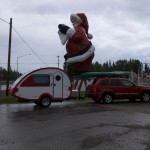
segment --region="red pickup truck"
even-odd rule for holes
[[[128,80],[123,78],[100,78],[96,79],[93,79],[90,83],[86,88],[86,96],[92,98],[93,98],[93,100],[97,102],[102,101],[108,104],[113,102],[113,99],[128,99],[132,101],[136,100],[134,99],[139,99],[143,102],[145,102],[145,103],[150,101],[150,87],[142,86],[135,85],[135,84]]]

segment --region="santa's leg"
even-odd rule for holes
[[[89,58],[82,62],[72,64],[73,66],[74,64],[74,66],[77,70],[79,73],[80,74],[84,72],[88,72],[90,68],[91,62],[92,64],[92,60],[94,57],[94,53],[93,55],[89,57]]]

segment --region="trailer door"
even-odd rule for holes
[[[61,72],[55,72],[54,75],[54,98],[63,98],[63,76]]]

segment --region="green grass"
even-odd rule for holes
[[[2,86],[3,85],[6,85],[8,83],[5,81],[1,81]],[[9,85],[10,85],[15,81],[9,81]]]
[[[0,100],[0,104],[14,104],[18,103],[17,98],[16,98],[12,96],[8,96],[2,95]]]
[[[18,102],[18,99],[12,96],[4,96],[4,95],[1,97],[0,104],[16,104],[21,102]],[[65,101],[91,101],[91,99],[89,98],[84,99],[80,98],[82,99],[70,99]],[[26,103],[25,101],[24,103]],[[22,101],[22,103],[23,103],[23,102]]]
[[[0,100],[0,104],[16,104],[21,102],[18,102],[18,99],[14,97],[9,95],[10,96],[6,96],[6,92],[4,91],[3,90],[2,95]],[[80,99],[76,98],[78,99],[70,99],[65,101],[91,101],[91,98],[85,98],[84,100],[85,94],[85,92],[80,92]]]

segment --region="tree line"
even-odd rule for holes
[[[127,71],[131,72],[132,71],[136,73],[137,74],[141,74],[142,69],[143,71],[143,73],[150,73],[150,68],[148,64],[143,64],[137,59],[132,59],[128,60],[124,59],[125,60],[118,60],[115,62],[110,61],[106,61],[106,62],[102,64],[97,61],[91,64],[90,69],[91,72],[105,72],[122,71]],[[75,76],[78,76],[79,74],[75,68],[71,65],[64,63],[64,70],[68,73],[71,78]],[[14,70],[10,69],[10,80],[13,81],[17,79],[17,77],[21,76],[22,74]],[[0,72],[4,73],[3,74],[3,80],[7,80],[7,70],[4,68],[0,67]],[[143,70],[142,68],[143,65]]]
[[[14,70],[13,71],[10,67],[10,81],[15,81],[17,78],[18,77],[22,75],[22,74]],[[0,74],[1,72],[3,76],[3,80],[6,81],[7,79],[7,70],[4,68],[0,67]]]
[[[137,74],[141,74],[142,70],[143,70],[143,73],[150,73],[150,66],[149,68],[148,64],[142,64],[142,62],[141,62],[137,59],[132,59],[128,60],[124,59],[122,60],[118,60],[115,62],[110,61],[106,61],[106,62],[102,64],[97,61],[96,62],[91,64],[90,69],[91,72],[106,72],[123,71],[127,71],[131,72],[132,71],[136,73]],[[68,73],[70,77],[77,76],[78,74],[77,70],[71,65],[68,65],[64,63],[64,71],[65,69],[67,73]],[[143,69],[142,68],[143,65]]]

